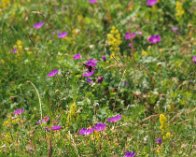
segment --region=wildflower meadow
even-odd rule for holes
[[[0,141],[0,157],[196,157],[196,0],[190,0],[0,0]]]

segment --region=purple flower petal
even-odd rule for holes
[[[63,128],[60,126],[53,126],[52,125],[51,130],[56,131],[57,131]]]
[[[106,129],[106,124],[102,123],[97,123],[97,125],[96,123],[94,127],[93,127],[95,131],[99,131],[98,132],[102,131]]]
[[[108,118],[108,120],[107,121],[111,123],[114,123],[122,119],[122,116],[119,114],[113,117]]]
[[[89,72],[88,70],[87,72],[83,73],[83,75],[81,76],[86,77],[91,77],[94,73],[94,71]]]
[[[161,39],[160,35],[151,35],[148,39],[148,41],[152,44],[156,44],[160,42],[161,40]]]
[[[95,59],[90,59],[84,64],[87,66],[91,67],[95,67],[96,66],[98,61]]]
[[[102,56],[102,60],[105,61],[106,61],[106,56]]]
[[[136,153],[134,152],[126,152],[124,155],[124,157],[135,157],[136,155]]]
[[[12,49],[12,53],[16,54],[17,50],[17,48],[13,48],[15,49]]]
[[[162,138],[157,138],[156,141],[157,144],[161,145],[162,143]]]
[[[136,37],[136,33],[132,33],[128,32],[125,34],[125,39],[128,40],[134,39]]]
[[[79,132],[80,135],[89,135],[93,133],[94,131],[94,129],[92,128],[82,128]]]
[[[91,78],[87,77],[86,81],[88,82],[86,83],[92,84],[93,82]]]
[[[155,5],[158,1],[159,0],[147,0],[146,3],[147,6],[151,7]]]
[[[40,29],[44,24],[44,22],[39,22],[33,25],[35,26],[32,26],[36,29]]]
[[[97,0],[89,0],[89,3],[93,4],[97,3]]]
[[[13,113],[15,115],[21,115],[24,111],[24,109],[22,108],[18,108],[20,109],[16,109]]]
[[[76,53],[73,57],[74,60],[78,60],[81,59],[81,54],[79,52],[77,55]]]
[[[64,38],[69,34],[66,32],[62,32],[58,34],[58,38],[62,39],[63,38]]]
[[[47,123],[50,119],[50,117],[49,116],[45,116],[43,119],[39,120],[36,124],[43,124]]]
[[[58,74],[59,70],[57,69],[56,69],[52,70],[52,71],[48,73],[48,77],[53,77]]]
[[[192,60],[196,65],[196,56],[194,56],[193,55]]]

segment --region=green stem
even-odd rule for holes
[[[43,116],[42,115],[42,104],[39,92],[37,88],[34,84],[35,83],[30,82],[32,81],[27,81],[27,83],[30,83],[33,87],[35,89],[39,102],[40,110],[41,120]]]

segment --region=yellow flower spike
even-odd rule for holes
[[[113,26],[111,29],[110,33],[108,34],[107,35],[107,40],[106,42],[109,47],[110,52],[111,50],[111,54],[110,58],[112,58],[112,57],[115,53],[119,52],[120,48],[119,50],[119,47],[122,42],[121,37],[119,30],[115,27]]]
[[[160,124],[160,128],[162,132],[163,133],[164,133],[168,126],[167,125],[167,119],[165,115],[164,114],[160,114],[159,118]]]
[[[77,110],[77,106],[75,102],[73,102],[70,106],[67,117],[67,123],[69,126],[71,119],[72,121],[72,118],[76,116],[77,112],[76,114]]]
[[[10,4],[10,0],[1,0],[0,5],[0,9],[6,9]]]
[[[167,119],[164,114],[160,114],[159,119],[161,124],[162,124],[166,123]]]
[[[11,125],[11,123],[9,119],[8,119],[4,121],[3,124],[4,127],[10,127]]]
[[[167,132],[165,136],[167,138],[165,139],[170,139],[171,137],[171,133],[169,132]]]
[[[6,143],[12,143],[12,138],[10,134],[11,133],[6,132],[8,133],[4,134],[3,139]]]
[[[181,17],[185,12],[183,7],[183,3],[178,1],[176,3],[176,17]]]

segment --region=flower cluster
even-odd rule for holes
[[[110,51],[112,55],[116,55],[114,54],[120,51],[120,47],[118,46],[120,46],[122,42],[121,37],[119,30],[115,27],[113,26],[110,32],[107,36],[107,44],[109,47]]]
[[[183,16],[185,12],[183,7],[183,3],[179,2],[180,1],[176,1],[176,17],[179,17]]]
[[[55,69],[53,70],[48,73],[48,77],[53,77],[58,74],[59,70],[57,69]]]
[[[93,4],[97,3],[97,0],[89,0],[89,3]]]
[[[0,12],[1,10],[2,9],[6,9],[10,4],[10,0],[1,0],[0,5]]]
[[[160,129],[162,133],[163,139],[169,139],[171,136],[171,134],[168,130],[168,125],[166,116],[164,114],[160,114],[159,118],[160,124]]]
[[[196,56],[193,56],[192,59],[193,63],[195,63],[196,65]]]
[[[146,3],[147,6],[151,7],[155,5],[157,2],[158,4],[158,0],[147,0]]]
[[[36,23],[33,25],[34,29],[40,29],[42,26],[43,28],[44,22],[39,22],[37,23]]]
[[[22,52],[23,48],[23,42],[21,40],[17,40],[15,45],[13,47],[12,53]]]
[[[106,124],[104,123],[98,122],[100,123],[96,123],[93,127],[88,128],[84,128],[80,129],[79,134],[82,135],[89,135],[93,133],[94,131],[97,132],[104,131],[106,128]],[[114,123],[119,121],[119,119],[120,121],[122,117],[121,115],[118,115],[111,117],[106,120],[110,123]]]
[[[124,157],[135,157],[136,155],[136,153],[134,152],[126,152],[124,155]]]
[[[154,44],[156,44],[160,42],[161,40],[161,39],[160,35],[151,35],[148,39],[149,43]]]

